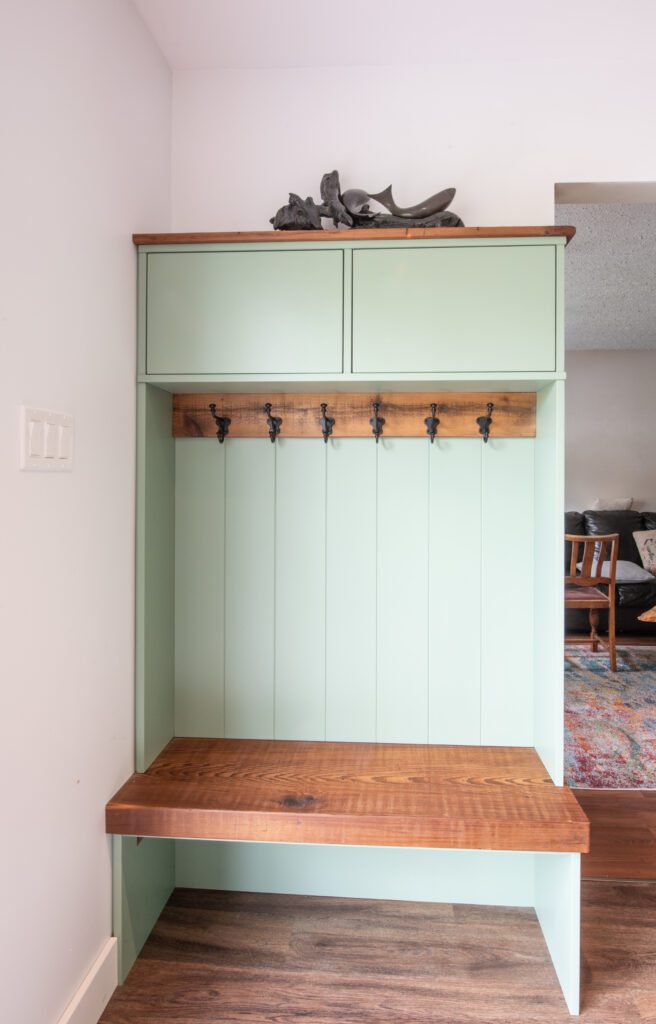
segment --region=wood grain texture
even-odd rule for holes
[[[116,990],[101,1019],[101,1024],[273,1024],[376,1024],[417,1024],[570,1024],[533,910],[490,907],[219,892],[176,889],[125,985]],[[582,928],[583,973],[581,1024],[638,1024],[653,1020],[656,1003],[656,884],[583,883]]]
[[[321,402],[327,403],[327,415],[335,419],[332,436],[336,438],[372,437],[372,401],[380,401],[379,415],[384,418],[383,437],[426,437],[425,418],[431,416],[431,403],[437,403],[438,437],[481,437],[476,419],[486,414],[488,401],[493,403],[491,437],[535,437],[536,394],[532,392],[473,392],[379,393],[235,393],[177,394],[173,396],[173,437],[216,437],[216,426],[208,405],[216,403],[217,415],[230,417],[229,437],[269,438],[264,404],[271,401],[273,414],[282,417],[281,437],[321,437]]]
[[[656,880],[656,790],[619,791],[615,790],[577,790],[572,792],[590,820],[591,832],[590,852],[582,857],[582,873],[585,878],[613,879]]]
[[[421,228],[417,227],[382,229],[284,231],[218,232],[164,233],[136,233],[132,236],[134,245],[256,243],[268,242],[275,243],[285,242],[326,241],[346,242],[350,240],[427,239],[555,237],[564,236],[569,244],[577,230],[572,226],[548,226],[483,227],[439,228]]]
[[[486,747],[253,740],[191,739],[174,738],[146,773],[133,775],[106,807],[107,831],[114,834],[209,839],[474,849],[583,852],[588,850],[589,825],[570,790],[554,787],[533,748]]]

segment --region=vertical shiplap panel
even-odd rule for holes
[[[274,520],[275,498],[275,446],[262,440],[231,439],[226,444],[225,652],[225,734],[230,737],[269,738],[273,736],[274,655]]]
[[[501,745],[533,745],[533,624],[534,506],[533,439],[492,439],[482,450],[482,584],[481,588],[482,700],[482,743]]]
[[[327,452],[327,484],[326,685],[326,739],[339,741],[376,741],[376,446],[369,439],[331,440]]]
[[[482,441],[475,439],[441,439],[430,446],[430,532],[428,548],[429,582],[429,740],[434,743],[477,744],[481,742],[480,714],[481,706],[480,652],[481,512],[481,467]]]
[[[378,583],[377,662],[377,740],[385,742],[428,742],[428,567],[427,563],[429,446],[428,440],[395,438],[382,441],[378,447],[378,535],[377,568]]]
[[[276,738],[315,740],[325,738],[325,577],[326,445],[319,439],[284,439],[276,444],[275,629],[275,697],[274,726]]]
[[[193,439],[176,440],[175,573],[175,735],[216,737],[223,735],[224,681],[224,601],[225,457],[226,445],[219,445],[215,439]]]

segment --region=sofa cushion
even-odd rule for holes
[[[643,530],[649,530],[656,529],[656,512],[646,512],[641,513],[643,521]]]
[[[644,529],[642,514],[633,510],[615,511],[602,511],[586,510],[583,514],[585,526],[584,532],[590,535],[619,534],[619,559],[633,562],[641,566],[641,561],[632,532]]]
[[[596,511],[605,510],[624,510],[631,509],[633,504],[633,498],[629,497],[630,498],[597,498],[591,508]]]
[[[618,559],[616,566],[616,573],[615,578],[617,584],[624,583],[639,583],[650,582],[655,579],[654,575],[646,569],[630,561]],[[601,575],[608,577],[610,572],[611,565],[610,561],[603,561],[601,568]],[[592,576],[597,572],[597,561],[594,559],[592,567]],[[577,569],[582,573],[583,562],[577,562]]]
[[[634,539],[638,548],[639,554],[644,568],[653,574],[656,574],[656,529],[640,531],[634,532]]]
[[[656,606],[656,577],[651,582],[618,584],[616,588],[616,604],[622,607],[637,607],[640,612]]]

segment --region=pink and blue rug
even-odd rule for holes
[[[656,648],[644,647],[617,648],[617,673],[610,672],[607,652],[593,654],[588,647],[568,646],[565,652],[565,780],[567,785],[577,788],[656,789]]]

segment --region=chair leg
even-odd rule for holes
[[[609,608],[608,619],[608,638],[611,670],[613,673],[617,671],[616,648],[615,612],[615,606],[612,604]]]
[[[599,610],[596,608],[590,608],[589,611],[590,635],[591,649],[594,654],[598,651],[599,643],[599,638],[597,630],[599,623]]]

